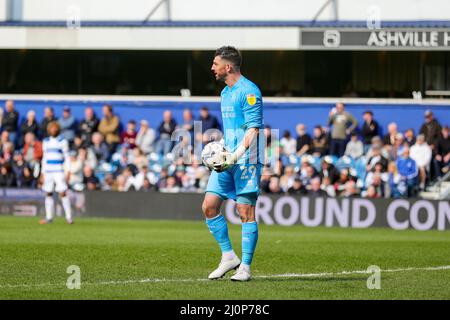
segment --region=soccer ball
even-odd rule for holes
[[[214,166],[222,164],[224,161],[223,152],[227,152],[223,145],[219,142],[214,141],[209,143],[203,148],[201,156],[202,161],[205,166],[211,170],[213,170]]]

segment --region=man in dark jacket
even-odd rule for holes
[[[365,111],[363,115],[364,122],[361,131],[361,135],[363,139],[363,143],[365,148],[365,152],[368,150],[371,144],[371,141],[373,137],[378,136],[379,132],[379,124],[373,118],[373,112],[369,110],[370,111]]]
[[[40,124],[40,136],[42,139],[48,137],[47,127],[49,123],[57,120],[55,117],[53,108],[48,106],[44,109],[44,116]]]
[[[425,121],[422,126],[420,130],[420,134],[424,134],[427,144],[431,146],[434,152],[435,150],[436,144],[441,134],[441,126],[437,120],[435,119],[433,114],[431,110],[427,110],[425,113]]]
[[[206,130],[213,129],[220,129],[220,125],[218,119],[214,116],[210,114],[208,108],[203,106],[200,110],[200,116],[199,120],[202,122],[202,130],[203,134]]]
[[[82,142],[83,147],[89,147],[92,143],[92,136],[94,132],[96,132],[99,124],[99,120],[96,116],[92,107],[88,106],[85,110],[85,118],[80,122],[79,127],[79,131]]]
[[[2,122],[2,129],[3,131],[7,131],[9,134],[9,140],[15,144],[16,144],[17,140],[18,123],[19,117],[19,113],[15,110],[14,106],[14,102],[11,100],[7,100],[5,103],[5,111],[3,115]]]

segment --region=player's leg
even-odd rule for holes
[[[56,184],[56,190],[59,194],[61,200],[65,215],[66,221],[69,224],[73,224],[72,210],[69,197],[67,193],[67,191],[68,187],[63,173],[57,175],[55,180]]]
[[[40,224],[44,224],[51,223],[53,219],[54,216],[55,206],[53,195],[54,187],[54,180],[51,174],[48,174],[44,175],[44,181],[42,189],[45,193],[46,191],[45,201],[44,206],[45,204],[45,219],[40,220],[39,222]]]
[[[226,184],[227,173],[222,173],[212,172],[208,184],[202,206],[203,213],[209,230],[215,239],[221,249],[222,255],[221,261],[218,268],[209,275],[209,279],[219,279],[229,271],[238,267],[240,263],[240,260],[234,252],[229,237],[227,223],[224,216],[219,212],[223,201],[230,195],[226,187],[232,184]]]
[[[258,239],[258,226],[255,215],[255,208],[259,192],[259,188],[262,169],[262,164],[246,164],[235,167],[234,178],[237,194],[236,200],[238,213],[239,213],[242,223],[242,262],[236,274],[230,279],[237,281],[248,281],[251,277],[250,268]]]

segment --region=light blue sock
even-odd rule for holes
[[[258,238],[258,225],[256,221],[252,222],[242,223],[242,263],[246,265],[250,266],[256,246]]]
[[[221,249],[222,253],[224,253],[232,251],[232,246],[229,238],[228,231],[227,223],[222,214],[216,217],[211,219],[206,219],[206,223],[210,231],[218,243]]]

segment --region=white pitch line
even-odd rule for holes
[[[185,279],[146,278],[148,279],[136,279],[112,281],[88,282],[82,282],[80,286],[89,285],[121,285],[141,283],[178,282],[200,282],[211,281],[205,278],[195,279],[191,278]],[[253,276],[254,279],[265,279],[288,278],[302,278],[325,277],[359,274],[372,274],[366,270],[355,270],[353,271],[330,272],[322,273],[311,273],[301,274],[291,273],[283,274],[261,275]],[[390,273],[414,271],[431,271],[450,270],[450,265],[443,265],[445,266],[427,267],[413,267],[393,269],[381,269],[380,272]],[[16,284],[18,285],[8,284],[0,285],[0,289],[13,288],[51,287],[65,286],[65,283],[43,283],[39,284]]]

